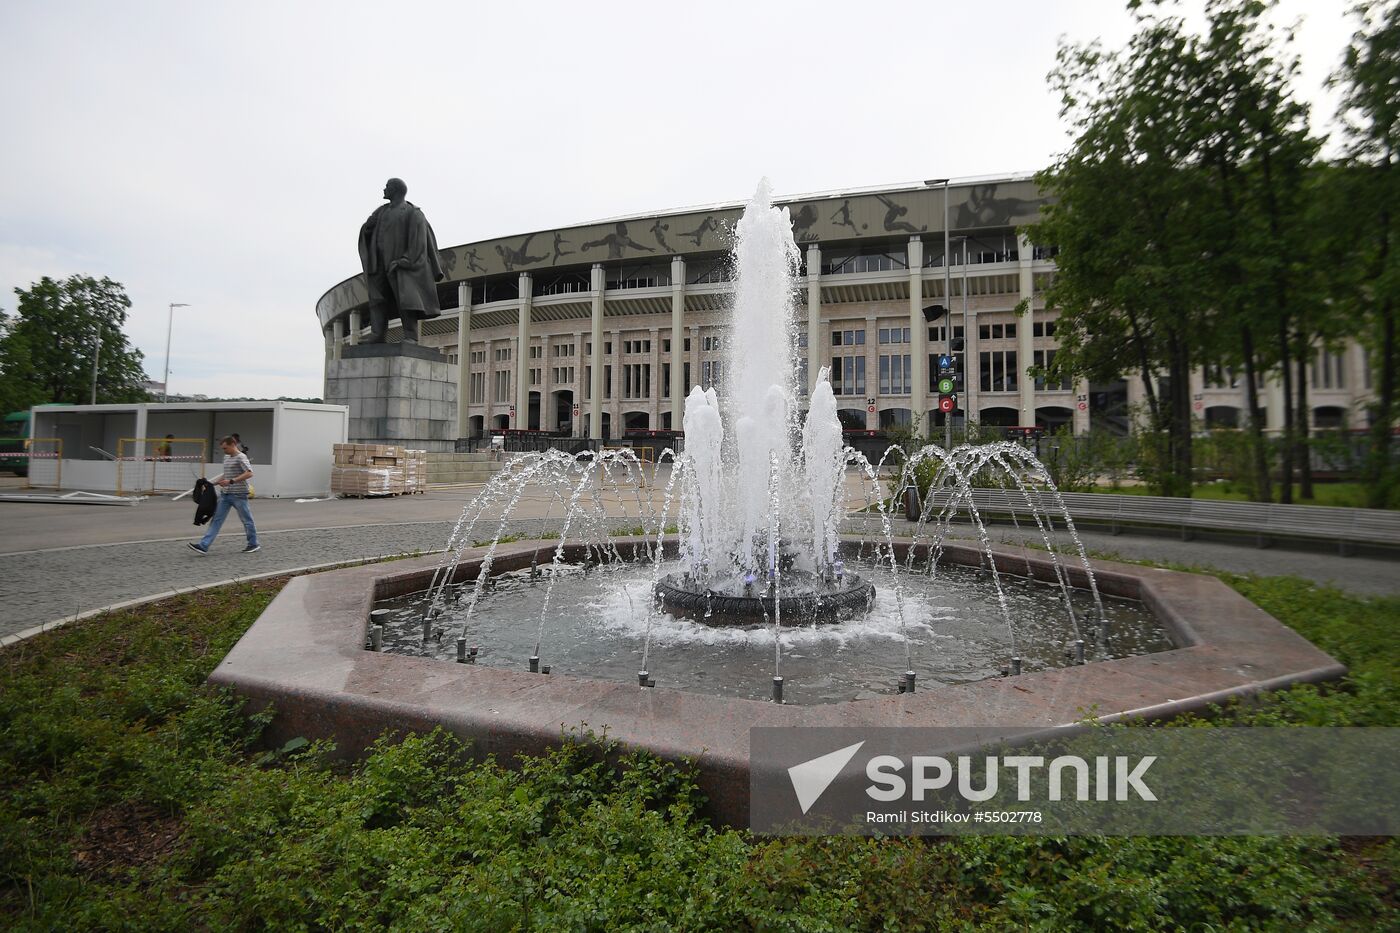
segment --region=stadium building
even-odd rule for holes
[[[1129,409],[1143,397],[1139,381],[1125,379],[1106,384],[1050,383],[1027,374],[1056,353],[1055,316],[1044,308],[1044,289],[1056,272],[1052,249],[1029,243],[1016,229],[1035,221],[1045,199],[1027,174],[839,191],[776,200],[789,209],[799,250],[798,369],[809,391],[821,366],[829,366],[846,430],[877,430],[922,423],[929,428],[944,424],[931,374],[950,337],[963,339],[954,425],[965,419],[991,426],[1129,430]],[[604,439],[631,431],[680,429],[685,395],[693,385],[723,387],[730,234],[744,205],[736,203],[622,217],[440,249],[446,279],[439,286],[443,316],[423,323],[421,343],[442,350],[457,372],[456,436],[473,438],[500,429],[525,429]],[[1316,428],[1364,426],[1371,379],[1361,347],[1352,344],[1339,354],[1321,353],[1313,368],[1310,398]],[[357,274],[326,291],[315,307],[331,361],[368,334],[365,287]],[[1240,377],[1220,371],[1193,376],[1193,407],[1206,426],[1243,426],[1247,409]],[[1284,399],[1275,379],[1264,390],[1268,428],[1281,429]],[[936,304],[949,311],[929,322],[925,309]],[[350,437],[363,436],[352,419]],[[396,323],[387,339],[400,339]]]

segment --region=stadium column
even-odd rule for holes
[[[650,342],[650,352],[648,356],[650,372],[649,379],[646,385],[646,401],[650,428],[658,431],[661,427],[661,396],[660,381],[662,376],[661,357],[661,345],[660,328],[652,327],[648,330]]]
[[[683,424],[685,395],[686,389],[683,378],[684,352],[684,314],[686,275],[684,258],[675,255],[671,261],[672,304],[671,309],[671,351],[667,358],[671,366],[670,379],[670,390],[671,430],[681,430]]]
[[[1284,428],[1284,412],[1287,402],[1284,397],[1281,378],[1275,372],[1266,377],[1264,396],[1266,430],[1273,432],[1281,432]],[[1247,388],[1242,390],[1247,392]]]
[[[329,363],[334,357],[334,335],[333,328],[329,327],[323,327],[324,347],[323,382],[323,388],[326,384],[329,377]]]
[[[530,362],[529,357],[532,296],[532,275],[527,272],[521,272],[518,279],[518,288],[519,294],[518,309],[516,384],[516,417],[510,427],[518,429],[529,427],[529,397],[530,389],[529,374]]]
[[[470,376],[469,372],[470,346],[471,287],[469,282],[464,281],[459,283],[458,296],[458,360],[457,386],[457,437],[464,438],[468,436],[470,398],[469,393]]]
[[[589,410],[589,438],[596,440],[602,439],[602,407],[604,348],[602,327],[605,298],[605,281],[604,268],[601,263],[594,263],[591,272],[592,306],[591,321],[591,352],[588,363],[591,367]]]
[[[926,399],[928,390],[928,326],[922,314],[923,300],[922,292],[923,244],[919,236],[911,236],[908,247],[909,318],[911,333],[911,359],[910,374],[911,384],[910,403],[913,425],[918,433],[922,435],[931,430]],[[947,315],[941,321],[947,324]],[[950,300],[945,296],[945,304]]]
[[[1017,382],[1019,389],[1019,427],[1035,427],[1035,391],[1033,379],[1027,375],[1027,369],[1033,364],[1034,278],[1032,268],[1032,248],[1028,239],[1022,235],[1017,238],[1020,287],[1020,300],[1025,303],[1026,311],[1017,323],[1017,353],[1018,365]]]
[[[879,369],[879,356],[881,348],[878,342],[878,316],[873,313],[868,313],[865,318],[865,329],[866,337],[862,355],[865,357],[865,387],[864,396],[859,399],[859,403],[866,414],[865,421],[867,430],[876,430],[879,426],[878,404],[874,413],[869,413],[866,398],[874,398],[879,403],[883,404],[885,400],[880,398]]]
[[[1090,414],[1087,406],[1089,389],[1089,383],[1081,379],[1073,381],[1074,391],[1074,399],[1072,411],[1073,426],[1072,430],[1075,435],[1087,434],[1090,429]],[[1085,407],[1081,409],[1079,404],[1082,396]]]
[[[362,326],[362,316],[360,310],[355,309],[349,312],[349,324],[348,341],[349,345],[354,346],[359,345]]]
[[[333,323],[333,359],[338,360],[342,359],[342,347],[344,343],[345,335],[345,323],[343,319],[337,318]]]
[[[821,326],[821,250],[819,244],[813,243],[808,246],[806,260],[807,288],[807,389],[809,397],[815,388],[822,361],[822,351],[824,343],[820,338]]]

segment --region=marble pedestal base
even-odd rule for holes
[[[343,347],[343,359],[329,361],[325,391],[325,403],[346,405],[349,409],[349,442],[387,444],[433,451],[453,451],[456,434],[456,368],[435,350],[415,345],[381,344]]]

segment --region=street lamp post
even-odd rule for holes
[[[96,327],[95,332],[94,357],[91,384],[91,404],[97,405],[97,387],[100,355],[102,339],[102,330],[100,322]]]
[[[953,353],[953,337],[950,283],[950,265],[951,261],[949,219],[949,178],[943,178],[943,186],[944,282],[944,299],[949,311],[945,322],[946,352],[951,361]],[[952,431],[951,433],[952,411],[943,413],[945,421],[945,450],[951,450]]]
[[[169,311],[167,335],[167,341],[163,382],[163,402],[168,402],[168,382],[171,341],[173,330],[173,309],[177,307],[189,307],[189,305],[184,303],[169,303]]]
[[[947,352],[951,357],[951,296],[949,292],[949,274],[948,269],[949,255],[948,204],[950,178],[927,179],[924,183],[927,187],[942,186],[943,192],[943,210],[944,252],[943,256],[944,276],[944,305],[947,310]],[[951,420],[945,412],[945,448],[951,447]]]

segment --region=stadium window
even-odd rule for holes
[[[1049,382],[1042,376],[1037,376],[1034,381],[1035,387],[1038,391],[1068,391],[1072,389],[1072,384],[1070,380],[1066,379],[1054,382]],[[1036,367],[1042,367],[1047,369],[1052,366],[1056,354],[1056,350],[1034,350],[1033,355],[1033,362]]]
[[[832,357],[832,376],[831,381],[834,395],[865,395],[865,358],[861,356],[848,356],[846,357]]]
[[[979,383],[981,390],[986,392],[999,391],[1015,391],[1017,387],[1017,351],[983,351],[979,355]]]

